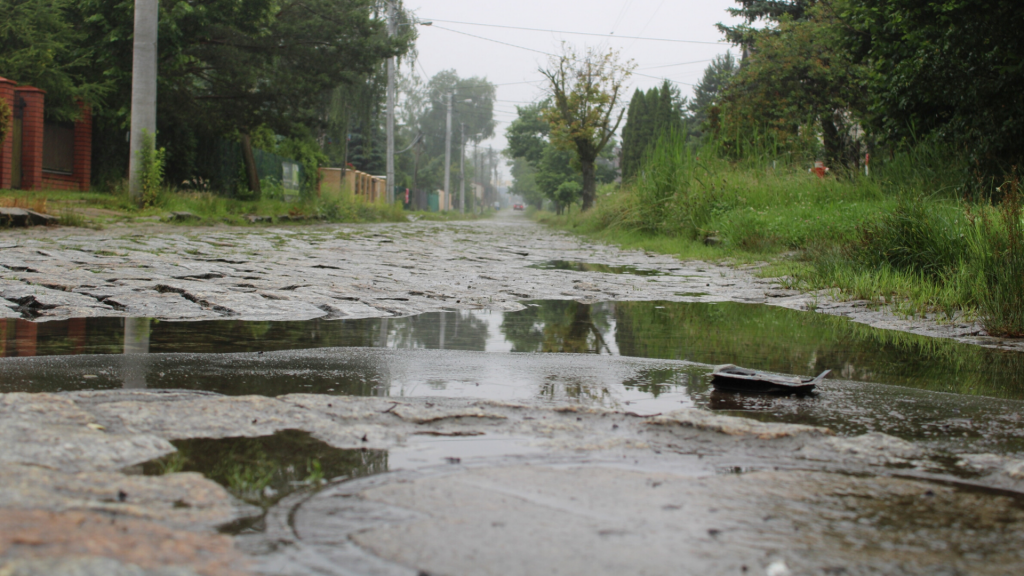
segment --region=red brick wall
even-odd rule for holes
[[[22,124],[22,182],[21,188],[25,190],[43,189],[42,167],[44,109],[45,103],[45,92],[39,89],[31,87],[16,87],[15,94],[23,98],[26,104]]]
[[[79,104],[81,115],[75,126],[73,170],[72,175],[44,173],[42,169],[44,124],[45,91],[26,86],[19,87],[13,82],[0,76],[0,98],[6,100],[13,113],[16,96],[20,96],[26,103],[22,125],[22,179],[21,188],[26,190],[43,189],[86,191],[90,190],[91,171],[92,119],[91,109],[83,104]],[[13,151],[12,138],[6,138],[0,148],[0,189],[9,189],[11,185],[11,160]]]
[[[81,114],[74,127],[74,152],[72,175],[43,172],[42,177],[43,188],[47,189],[77,191],[90,191],[91,172],[92,120],[91,109],[83,103],[79,103]]]
[[[0,189],[9,189],[11,185],[11,160],[13,148],[12,143],[13,139],[9,133],[0,146]],[[5,100],[11,111],[13,123],[14,101],[14,91],[15,83],[5,78],[0,77],[0,99]]]
[[[73,174],[78,183],[80,191],[89,191],[91,179],[92,137],[92,118],[91,109],[83,103],[78,103],[82,114],[75,124],[75,145]]]
[[[59,174],[48,172],[42,172],[42,184],[36,188],[40,189],[53,190],[76,191],[83,190],[79,181],[76,175],[71,175]],[[87,191],[87,186],[84,190]]]

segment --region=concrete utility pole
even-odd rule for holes
[[[496,154],[492,148],[491,153],[493,161],[494,185],[495,195],[496,199],[500,202],[501,200],[501,196],[499,188],[500,180],[499,182],[498,165],[497,158]]]
[[[395,57],[393,56],[387,59],[387,74],[388,78],[387,89],[387,110],[386,127],[387,137],[386,170],[387,202],[390,204],[394,202],[395,174],[394,154],[395,150],[394,128],[395,98]],[[395,2],[388,2],[388,25],[387,29],[389,38],[395,36],[397,25],[395,13]]]
[[[449,92],[447,105],[446,128],[445,153],[444,180],[444,191],[446,196],[450,199],[451,191],[450,187],[451,141],[452,110],[453,94]],[[439,211],[444,211],[447,207],[439,205]]]
[[[465,199],[465,178],[464,173],[465,139],[465,124],[460,122],[461,130],[460,164],[460,213],[464,213]]]
[[[141,202],[142,197],[141,180],[139,172],[142,164],[140,154],[143,149],[143,131],[151,134],[155,146],[156,128],[157,69],[158,0],[135,0],[133,60],[131,96],[129,179],[129,197],[136,202]]]

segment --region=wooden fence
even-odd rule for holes
[[[320,168],[321,177],[320,186],[321,193],[326,192],[339,193],[343,190],[348,190],[354,195],[368,202],[373,202],[386,199],[386,179],[368,174],[354,169],[343,170],[339,168]]]

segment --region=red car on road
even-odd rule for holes
[[[513,210],[524,210],[524,205],[520,203],[516,203],[518,204],[513,204]]]

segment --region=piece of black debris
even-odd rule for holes
[[[740,392],[783,393],[806,393],[814,389],[832,371],[826,370],[816,377],[812,378],[763,372],[739,367],[731,364],[716,366],[711,374],[712,383],[716,390]]]

